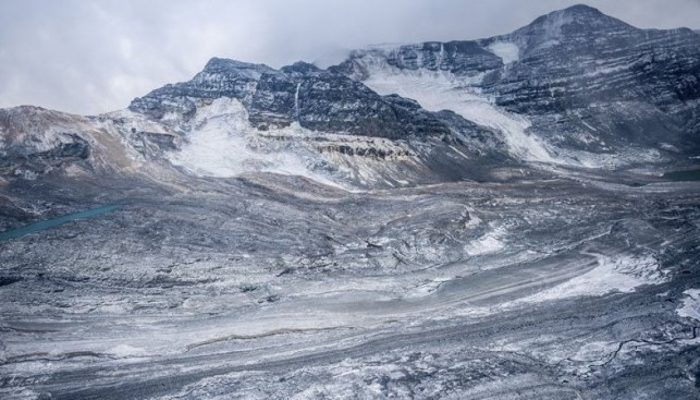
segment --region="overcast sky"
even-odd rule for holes
[[[582,1],[552,0],[345,0],[187,0],[0,0],[0,107],[30,104],[81,114],[96,114],[126,107],[131,99],[166,83],[186,80],[200,70],[209,58],[216,56],[263,63],[277,67],[299,60],[314,62],[325,66],[340,59],[347,50],[371,44],[433,40],[473,39],[509,32],[529,22],[539,15]],[[700,0],[591,0],[586,3],[639,27],[669,28],[683,26],[700,29]]]

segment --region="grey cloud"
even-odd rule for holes
[[[230,1],[224,0],[192,1],[176,0],[104,0],[100,1],[4,0],[0,14],[0,108],[29,103],[76,113],[99,113],[125,107],[131,99],[165,83],[189,79],[212,55],[265,63],[277,67],[298,60],[312,61],[324,65],[337,61],[347,50],[377,43],[480,38],[511,31],[540,15],[582,1],[552,0],[529,1],[511,0],[470,1],[444,0],[359,0],[345,1],[309,0]],[[587,3],[637,26],[665,28],[684,26],[698,28],[696,21],[700,21],[700,0],[646,0],[606,1],[594,0]]]

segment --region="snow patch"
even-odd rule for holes
[[[503,63],[507,65],[515,62],[519,60],[520,49],[515,43],[509,42],[495,42],[488,47],[488,50],[494,54],[502,59]]]
[[[700,289],[690,289],[683,292],[686,296],[683,300],[683,304],[676,311],[679,316],[684,317],[691,318],[700,321]]]
[[[126,344],[121,344],[110,349],[106,352],[118,357],[125,357],[142,356],[147,354],[146,350],[141,348],[134,347]]]
[[[631,256],[620,256],[616,258],[595,254],[590,254],[597,258],[598,266],[590,271],[557,286],[520,300],[526,302],[539,302],[579,296],[601,296],[613,292],[620,292],[624,293],[633,292],[635,288],[645,285],[662,283],[667,279],[658,268],[658,264],[654,258],[650,256],[639,257]]]
[[[473,256],[492,254],[502,250],[505,246],[501,239],[505,232],[501,227],[488,232],[476,240],[471,242],[465,246],[465,250],[468,255]]]

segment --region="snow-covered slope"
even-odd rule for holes
[[[444,71],[403,71],[389,65],[375,62],[372,67],[368,67],[369,77],[363,82],[380,94],[395,94],[417,100],[422,107],[430,111],[451,110],[468,120],[490,128],[500,133],[513,156],[528,161],[556,163],[560,161],[553,158],[545,146],[536,136],[525,133],[531,124],[526,117],[509,112],[497,106],[493,102],[479,87],[483,76],[459,77]]]
[[[235,177],[251,171],[259,171],[302,176],[321,183],[351,187],[353,182],[363,185],[377,184],[382,178],[382,171],[390,169],[392,164],[400,162],[412,162],[409,147],[383,138],[371,139],[343,134],[328,134],[321,137],[295,122],[288,126],[260,131],[251,125],[247,111],[238,99],[220,98],[207,105],[199,107],[189,123],[193,128],[186,135],[185,142],[179,150],[166,153],[166,157],[174,164],[198,175],[220,177]],[[326,151],[335,146],[346,146],[348,150],[359,151],[363,149],[380,149],[387,155],[381,158],[368,156],[363,161],[347,162],[339,151]],[[401,174],[386,174],[398,178]],[[376,163],[373,167],[363,164]]]
[[[139,167],[140,161],[132,156],[138,153],[130,148],[121,135],[103,125],[91,118],[63,113],[30,106],[21,106],[16,108],[0,110],[0,175],[33,179],[39,175],[55,170],[66,169],[69,174],[91,174],[97,172],[108,172],[134,170]]]

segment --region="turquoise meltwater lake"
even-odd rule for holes
[[[123,206],[121,205],[107,205],[100,207],[75,213],[64,215],[56,218],[40,221],[26,226],[11,230],[0,232],[0,241],[6,241],[15,239],[34,233],[55,227],[73,221],[83,219],[87,219],[111,212]]]

